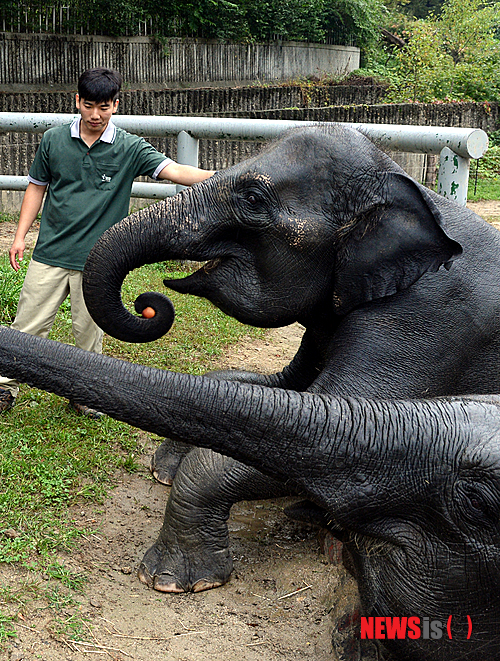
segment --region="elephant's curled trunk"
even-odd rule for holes
[[[154,212],[146,209],[130,216],[108,230],[104,233],[89,254],[83,273],[83,291],[87,307],[91,316],[105,332],[123,341],[132,342],[147,342],[154,341],[169,331],[174,319],[174,309],[169,297],[152,291],[142,294],[135,300],[135,310],[139,315],[148,307],[154,309],[154,316],[148,318],[133,315],[124,307],[121,296],[121,289],[124,279],[130,271],[146,264],[174,257],[168,254],[165,245],[169,242],[164,233],[164,224],[160,223],[158,211]]]

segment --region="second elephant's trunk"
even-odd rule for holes
[[[133,364],[0,327],[0,373],[98,409],[111,416],[158,435],[181,439],[231,456],[291,485],[299,492],[313,496],[318,504],[334,514],[340,523],[355,522],[357,511],[364,515],[372,508],[392,506],[395,493],[411,500],[419,490],[428,488],[425,481],[416,481],[413,489],[408,488],[408,475],[437,472],[448,473],[455,460],[451,442],[457,423],[477,414],[479,422],[485,418],[488,404],[463,401],[380,402],[338,398],[168,372]],[[443,419],[450,421],[449,427],[442,424]],[[357,502],[358,508],[353,511],[352,502]],[[491,403],[498,407],[498,397]],[[397,507],[409,505],[402,501]]]

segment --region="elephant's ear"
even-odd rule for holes
[[[385,174],[383,202],[376,203],[359,217],[340,245],[337,255],[333,303],[337,314],[345,314],[354,308],[366,302],[392,295],[409,287],[428,271],[437,271],[442,264],[449,269],[452,260],[460,256],[462,249],[458,243],[447,236],[442,228],[442,214],[425,188],[404,174],[390,172]]]

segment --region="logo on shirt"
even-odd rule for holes
[[[104,174],[103,173],[101,178],[102,182],[108,183],[111,182],[111,177]]]

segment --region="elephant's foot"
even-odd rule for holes
[[[156,480],[164,485],[171,486],[174,478],[180,465],[186,454],[192,450],[193,446],[182,442],[169,439],[165,439],[152,456],[150,466],[151,472]]]
[[[211,555],[205,552],[193,554],[190,556],[180,552],[175,553],[159,538],[156,543],[147,551],[140,565],[138,572],[138,577],[141,582],[158,591],[168,593],[199,592],[218,587],[226,583],[232,570],[232,561],[227,548]]]
[[[198,592],[223,585],[229,578],[233,565],[229,545],[227,522],[231,506],[241,500],[252,500],[289,495],[291,491],[287,487],[232,459],[205,449],[194,448],[185,457],[173,482],[166,506],[164,522],[157,541],[146,553],[139,568],[139,579],[150,587],[162,592]]]

